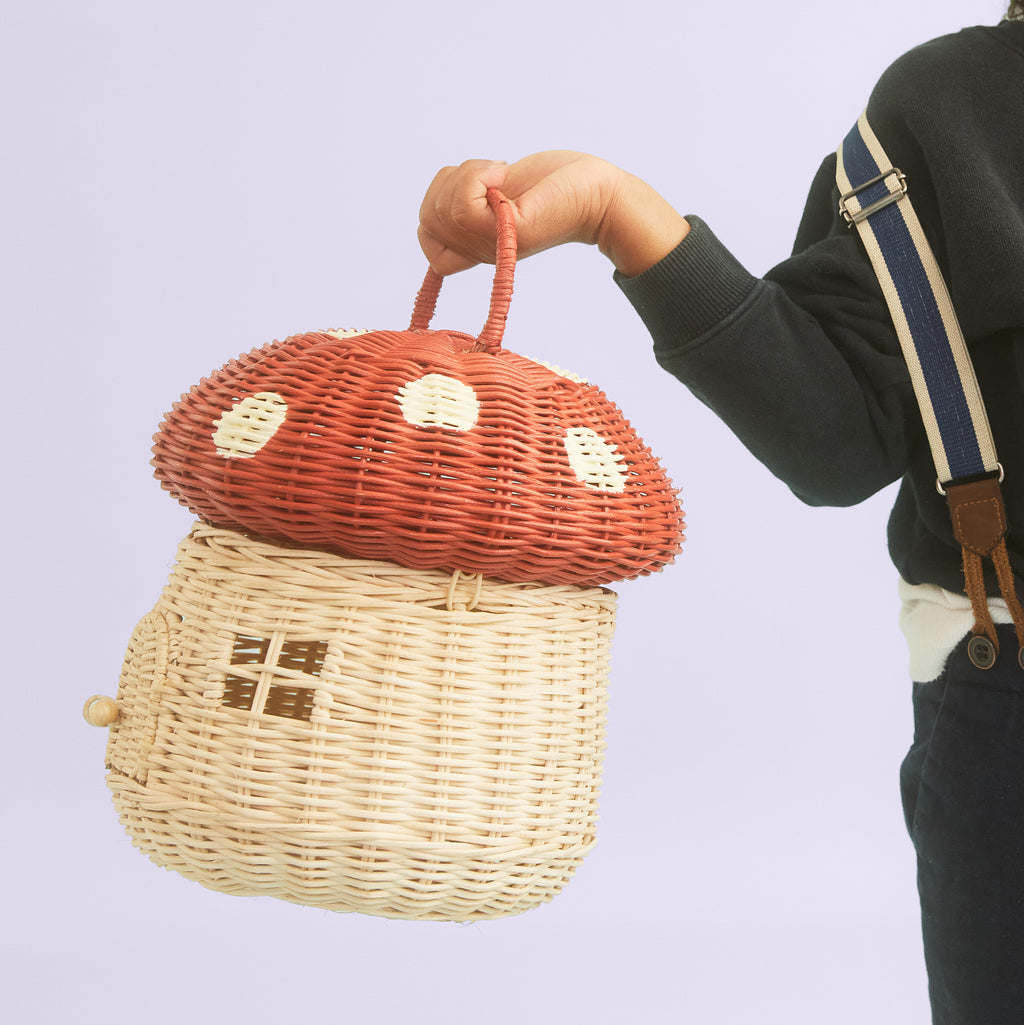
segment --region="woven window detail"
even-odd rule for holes
[[[263,709],[265,714],[291,718],[304,721],[310,721],[314,705],[314,692],[312,688],[306,687],[295,687],[272,685],[270,689]]]
[[[327,643],[325,639],[320,641],[290,641],[284,642],[277,660],[277,664],[280,668],[302,672],[315,676],[319,674],[323,666],[327,650]]]
[[[239,635],[234,643],[230,665],[239,667],[241,671],[229,673],[225,679],[222,704],[237,709],[310,722],[315,703],[316,679],[323,667],[327,649],[327,641],[282,641],[275,644],[274,639]],[[309,678],[309,682],[295,678],[299,675]]]

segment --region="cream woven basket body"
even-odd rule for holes
[[[126,656],[107,748],[108,780],[122,822],[138,847],[157,863],[213,889],[237,895],[267,895],[312,906],[398,918],[465,921],[521,913],[555,896],[594,843],[605,727],[606,686],[616,595],[601,587],[503,582],[272,544],[199,522],[181,544],[171,578],[154,608],[135,628]]]

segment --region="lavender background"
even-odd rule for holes
[[[425,266],[414,236],[419,199],[438,166],[474,156],[511,159],[552,146],[593,151],[647,178],[685,212],[699,212],[758,274],[787,254],[811,175],[858,115],[879,72],[913,43],[1002,15],[998,0],[869,6],[878,20],[824,3],[523,2],[510,8],[467,3],[194,2],[36,0],[0,9],[0,93],[4,131],[2,252],[6,498],[4,808],[0,858],[7,883],[0,979],[10,1022],[198,1023],[315,1020],[380,1023],[842,1023],[927,1021],[912,855],[899,808],[896,771],[912,731],[905,655],[883,533],[891,492],[851,510],[807,510],[653,361],[646,336],[596,251],[566,246],[520,265],[506,344],[588,376],[620,404],[683,490],[689,525],[685,554],[661,576],[621,586],[599,847],[554,903],[515,919],[467,926],[394,922],[215,894],[150,864],[122,833],[102,779],[106,731],[86,727],[79,710],[89,694],[113,692],[130,630],[155,601],[191,517],[158,489],[148,466],[150,437],[164,409],[195,380],[236,353],[293,332],[325,327],[403,327]],[[477,269],[447,283],[435,323],[475,333],[484,318],[490,272]]]

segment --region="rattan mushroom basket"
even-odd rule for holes
[[[616,597],[604,584],[659,570],[679,551],[683,523],[676,491],[653,455],[606,396],[583,380],[501,348],[515,261],[515,226],[507,200],[492,191],[499,248],[488,319],[479,337],[429,328],[442,279],[428,272],[408,331],[327,331],[294,336],[239,357],[192,388],[167,414],[154,440],[154,467],[162,486],[200,518],[181,544],[169,583],[130,638],[116,699],[90,698],[85,718],[108,728],[107,782],[128,835],[155,862],[222,893],[270,896],[322,908],[399,918],[463,921],[520,913],[554,897],[594,844],[605,730],[606,690]]]

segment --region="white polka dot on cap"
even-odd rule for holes
[[[396,396],[405,420],[414,426],[446,428],[461,431],[471,430],[477,422],[480,409],[480,402],[473,388],[457,379],[438,373],[429,373],[418,379],[410,382],[401,388]]]
[[[590,428],[577,427],[566,430],[564,442],[570,466],[579,481],[589,487],[620,493],[624,491],[629,473],[627,463],[616,447]]]
[[[272,392],[259,392],[236,403],[214,423],[213,438],[217,453],[226,459],[252,458],[272,439],[287,417],[287,403],[279,394]]]

